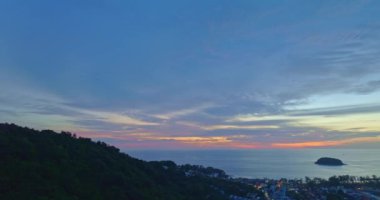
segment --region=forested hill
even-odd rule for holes
[[[142,200],[146,199],[159,200],[169,200],[192,199],[196,200],[207,199],[227,199],[229,195],[244,195],[253,191],[249,186],[230,180],[222,170],[189,165],[179,166],[170,161],[148,162],[133,158],[121,152],[116,148],[101,142],[94,142],[86,138],[81,138],[67,132],[57,133],[49,130],[37,131],[32,129],[20,127],[13,124],[0,124],[0,199],[25,200],[29,199],[38,200],[53,199],[57,200],[72,199],[83,199]]]

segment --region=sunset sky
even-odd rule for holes
[[[0,5],[0,122],[14,123],[38,129],[47,129],[71,131],[78,135],[104,141],[123,149],[276,148],[310,148],[325,147],[380,148],[380,1],[373,0],[311,1],[192,0],[137,1],[117,0],[67,0],[63,1],[41,0],[1,0]]]

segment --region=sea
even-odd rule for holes
[[[187,164],[208,166],[224,170],[227,174],[233,177],[254,178],[265,178],[274,179],[285,178],[292,179],[297,178],[314,177],[327,178],[336,175],[372,176],[373,175],[380,176],[380,149],[296,149],[292,150],[276,149],[264,150],[129,150],[124,152],[136,158],[148,161],[152,161],[171,160],[178,164]],[[331,157],[340,159],[347,165],[339,166],[324,166],[313,164],[319,157]]]

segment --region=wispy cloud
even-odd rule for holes
[[[40,128],[47,128],[52,127],[59,129],[79,130],[86,129],[91,129],[91,127],[84,124],[81,127],[80,122],[85,120],[89,120],[125,126],[151,126],[158,125],[158,123],[146,121],[129,116],[120,112],[110,111],[101,111],[94,109],[90,109],[70,106],[70,101],[45,91],[29,87],[22,86],[17,83],[3,82],[2,91],[0,95],[0,102],[4,102],[0,106],[1,109],[9,113],[12,113],[16,114],[12,117],[8,115],[8,120],[11,119],[19,123],[29,125],[33,122],[39,122],[39,126],[46,126]],[[4,85],[12,85],[12,89],[5,88]],[[2,120],[6,121],[7,119],[3,117],[4,119],[0,118]]]
[[[374,92],[380,90],[380,80],[374,80],[370,81],[366,82],[368,83],[362,84],[355,86],[347,91],[348,92],[352,93],[365,94],[373,93]]]
[[[89,119],[97,120],[110,123],[119,124],[129,126],[127,125],[142,126],[146,126],[159,125],[159,123],[154,122],[150,122],[137,119],[120,113],[114,112],[100,111],[84,109],[68,107],[68,109],[72,109],[79,112],[80,114],[87,115]]]
[[[161,119],[163,119],[167,120],[179,117],[201,112],[206,109],[214,107],[216,105],[209,103],[205,103],[207,104],[202,104],[202,105],[190,108],[182,109],[178,110],[163,114],[157,114],[151,116]]]
[[[380,130],[378,117],[380,117],[380,113],[377,105],[371,106],[360,106],[356,107],[354,106],[344,107],[315,109],[296,111],[290,111],[281,115],[253,115],[249,114],[245,115],[239,115],[227,120],[230,122],[248,122],[271,121],[280,120],[284,122],[283,125],[298,127],[310,127],[321,128],[327,131],[345,131],[366,132]]]

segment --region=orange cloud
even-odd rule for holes
[[[309,141],[305,142],[287,143],[273,143],[271,146],[275,148],[300,148],[319,147],[324,147],[339,146],[351,144],[360,143],[365,143],[380,142],[380,136],[376,136],[378,137],[367,137],[353,138],[341,140],[333,141]]]
[[[251,149],[266,148],[265,144],[261,144],[256,142],[242,142],[234,141],[234,139],[240,138],[244,138],[247,136],[241,135],[237,135],[233,136],[204,136],[206,137],[196,136],[174,137],[149,137],[150,140],[161,141],[175,141],[183,144],[188,146],[189,145],[193,147],[210,148],[220,148],[243,149]]]
[[[304,142],[260,142],[248,140],[246,135],[222,136],[161,136],[148,132],[137,132],[129,133],[117,132],[109,133],[79,132],[78,134],[82,136],[101,139],[113,139],[121,141],[117,146],[122,145],[122,143],[128,144],[127,146],[136,148],[140,147],[144,147],[145,143],[154,147],[175,147],[179,148],[183,147],[196,148],[220,148],[243,149],[251,149],[290,148],[306,148],[329,147],[341,146],[360,143],[373,143],[380,142],[380,136],[370,137],[361,137],[338,140],[302,141]]]
[[[218,136],[214,137],[203,137],[191,136],[187,136],[185,137],[150,137],[145,139],[160,140],[173,140],[182,142],[187,143],[224,143],[232,141],[229,138],[225,137]]]

